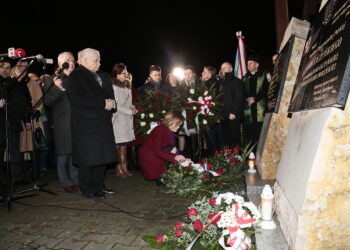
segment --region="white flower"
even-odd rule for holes
[[[189,93],[192,94],[196,93],[195,92],[195,90],[194,89],[190,89]]]
[[[191,98],[187,98],[188,102],[192,102],[194,100]]]
[[[140,124],[142,127],[146,125],[146,122],[141,122]]]
[[[155,117],[154,116],[153,113],[150,113],[149,116],[151,118]]]
[[[192,164],[192,167],[196,170],[201,173],[205,171],[204,170],[203,167],[199,164]]]
[[[203,111],[202,109],[200,113],[203,115],[205,115],[204,109]]]
[[[142,120],[145,116],[145,114],[143,113],[141,113],[141,118]]]
[[[164,109],[162,112],[163,114],[167,112],[165,111]]]
[[[208,91],[205,91],[204,94],[206,97],[208,95]]]
[[[203,97],[198,97],[198,101],[201,102],[203,102]]]
[[[207,124],[207,120],[204,119],[203,122],[203,124]]]
[[[211,112],[209,112],[209,116],[213,116],[214,114]]]
[[[193,106],[193,110],[197,110],[197,107],[195,106]]]

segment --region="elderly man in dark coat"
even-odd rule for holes
[[[78,170],[76,166],[73,166],[72,161],[71,112],[71,105],[67,96],[68,78],[69,74],[75,69],[75,61],[73,55],[69,52],[64,52],[58,55],[58,62],[59,70],[62,72],[59,77],[53,76],[49,77],[45,81],[44,89],[45,93],[44,100],[45,105],[52,109],[54,139],[55,147],[57,154],[57,170],[60,183],[64,190],[71,193],[77,192],[78,183]],[[69,64],[68,68],[62,68],[62,64]]]
[[[80,187],[83,195],[93,199],[99,199],[104,198],[104,194],[111,193],[110,190],[106,190],[104,184],[104,179],[105,165],[109,163],[117,161],[117,156],[115,150],[114,136],[111,118],[112,114],[111,110],[114,108],[115,104],[104,87],[103,79],[97,72],[100,66],[100,55],[98,51],[93,49],[88,48],[81,51],[79,60],[80,66],[70,74],[68,81],[69,87],[68,95],[71,103],[72,118],[72,149],[73,163],[78,166],[78,172]]]
[[[222,94],[221,98],[222,108],[222,124],[223,134],[225,145],[230,147],[235,146],[241,146],[241,125],[243,118],[244,94],[243,86],[243,82],[238,78],[234,76],[233,67],[229,62],[226,62],[221,65],[221,70],[224,75],[220,82],[220,91]]]

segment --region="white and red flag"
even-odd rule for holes
[[[246,52],[245,45],[243,40],[244,38],[241,31],[237,31],[236,34],[238,41],[238,45],[236,55],[234,71],[235,76],[241,79],[242,79],[245,74],[247,73],[246,62]]]

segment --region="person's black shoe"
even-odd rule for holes
[[[104,199],[106,197],[102,194],[98,193],[92,193],[88,194],[84,194],[84,196],[86,196],[88,198],[96,200]]]
[[[115,194],[115,191],[111,189],[107,189],[106,188],[102,189],[99,193],[104,194]]]
[[[157,179],[156,181],[156,185],[157,187],[161,187],[165,186],[165,184],[162,179]]]

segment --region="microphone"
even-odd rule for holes
[[[35,60],[35,59],[39,61],[43,61],[44,59],[44,57],[40,54],[39,54],[35,56],[25,57],[20,59],[20,61],[31,60]]]
[[[60,78],[64,70],[69,68],[69,64],[68,62],[64,62],[61,67],[62,68],[59,68],[56,74],[58,79],[59,78]]]
[[[26,56],[26,54],[25,50],[24,50],[21,48],[16,48],[18,49],[14,50],[14,55],[18,58],[22,58]]]
[[[1,52],[0,57],[19,58],[23,58],[26,54],[25,50],[24,50],[21,48],[15,49],[13,48],[9,48],[7,53],[2,53]]]

